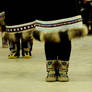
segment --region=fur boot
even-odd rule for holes
[[[15,59],[19,57],[16,55],[16,50],[14,49],[12,50],[11,50],[8,56],[8,59]]]
[[[66,82],[69,81],[68,72],[69,62],[68,61],[64,61],[58,60],[59,65],[59,69],[57,70],[59,70],[59,74],[57,80],[62,82]]]
[[[32,56],[30,54],[30,49],[28,48],[24,48],[23,53],[23,55],[24,53],[23,58],[31,58]]]
[[[15,59],[19,57],[18,53],[17,52],[17,45],[12,42],[9,42],[10,48],[9,47],[10,51],[8,57],[10,59]]]
[[[56,81],[55,70],[55,60],[48,60],[46,65],[47,67],[47,74],[46,81],[48,82],[52,82]]]

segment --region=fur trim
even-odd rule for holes
[[[41,31],[36,30],[34,31],[33,32],[33,36],[36,40],[43,41],[44,39],[43,35],[44,37],[44,33]]]
[[[16,39],[15,34],[10,33],[6,32],[3,32],[2,34],[2,38],[3,36],[4,38],[9,40],[12,41],[16,41]]]
[[[52,32],[48,32],[46,33],[42,31],[35,30],[33,33],[33,37],[37,40],[39,41],[52,42],[60,42],[60,40],[61,40],[59,36],[59,32],[56,31]]]
[[[20,33],[21,34],[22,32],[22,38],[25,39],[32,38],[32,32],[33,32],[35,28],[32,28],[32,29],[24,31],[18,32],[2,32],[2,37],[4,37],[4,38],[9,40],[12,41],[16,41],[16,36],[15,35],[16,33]]]
[[[60,40],[61,40],[59,36],[59,32],[55,31],[53,32],[48,32],[44,34],[42,31],[40,38],[42,42],[43,41],[50,42],[48,41],[53,42],[60,42]]]
[[[88,34],[88,30],[86,26],[84,25],[80,28],[73,28],[68,30],[67,29],[68,33],[69,40],[73,40],[71,39],[82,37],[87,35]]]
[[[22,38],[25,39],[32,38],[32,33],[35,29],[36,28],[31,28],[33,29],[27,30],[22,32]]]
[[[33,36],[36,40],[48,42],[59,42],[63,40],[62,37],[63,37],[67,38],[67,36],[69,40],[73,40],[71,39],[82,37],[87,35],[88,33],[87,27],[84,25],[80,28],[73,28],[69,29],[64,32],[62,32],[62,30],[57,31],[53,31],[45,33],[46,32],[36,30],[33,32]]]

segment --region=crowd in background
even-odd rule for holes
[[[81,7],[80,10],[81,14],[83,18],[83,23],[87,25],[89,32],[90,33],[92,33],[92,0],[84,0],[80,3],[79,1]]]

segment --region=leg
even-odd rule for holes
[[[56,46],[57,47],[56,43],[47,43],[46,41],[45,46],[45,51],[47,63],[46,62],[47,70],[47,74],[46,81],[51,82],[57,81],[56,80],[57,76],[56,75],[56,70],[55,72],[56,68],[57,54],[56,48],[57,50]]]
[[[8,56],[9,59],[14,59],[18,57],[16,55],[17,49],[15,42],[11,41],[9,41],[9,46],[10,54]]]
[[[21,35],[22,34],[19,33],[15,34],[16,38],[15,44],[16,48],[16,56],[18,56],[19,58],[20,54],[20,41]]]
[[[46,81],[48,82],[52,82],[56,81],[55,70],[55,60],[47,60],[46,67],[47,65],[47,74]]]
[[[30,39],[28,42],[28,48],[30,49],[29,54],[31,56],[32,56],[32,52],[31,54],[33,45],[33,39]]]
[[[25,58],[31,58],[32,56],[31,52],[32,50],[33,43],[33,39],[29,40],[28,39],[26,40],[22,39],[22,56]]]
[[[15,35],[15,41],[11,41],[10,39],[9,44],[10,54],[8,56],[9,60],[10,59],[18,58],[20,55],[20,35],[21,34],[17,33]]]
[[[69,81],[68,72],[69,62],[71,50],[71,41],[67,41],[69,40],[66,41],[62,43],[59,44],[61,45],[59,45],[61,49],[59,51],[58,64],[59,64],[58,69],[59,70],[58,81],[65,82]]]
[[[59,72],[58,79],[57,80],[62,82],[66,82],[69,81],[68,73],[69,61],[66,61],[58,60],[59,66]]]
[[[46,42],[45,43],[45,51],[46,59],[49,60],[57,60],[57,52],[58,54],[57,49],[57,44],[56,43]]]
[[[2,47],[4,48],[8,48],[8,43],[7,39],[6,39],[2,37]]]

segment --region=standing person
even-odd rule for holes
[[[46,10],[43,11],[43,15],[41,16],[37,19],[43,20],[45,21],[37,21],[37,30],[33,32],[33,37],[40,41],[45,41],[45,53],[47,62],[46,63],[47,72],[46,81],[51,82],[58,81],[65,82],[69,81],[68,72],[69,63],[70,59],[71,49],[71,39],[68,39],[78,36],[82,36],[87,34],[87,28],[82,27],[82,19],[80,13],[79,4],[78,0],[62,0],[64,1],[60,2],[60,6],[56,1],[53,9],[53,5],[48,8],[50,9],[46,11]],[[55,7],[56,3],[57,5],[59,6]],[[44,15],[46,13],[49,15]],[[44,30],[45,31],[47,32],[45,34]],[[50,11],[49,13],[46,12]],[[42,31],[44,32],[40,32],[41,31]],[[56,12],[55,10],[56,8]],[[59,20],[60,19],[62,20]],[[58,31],[59,30],[61,31]]]
[[[10,26],[6,26],[6,30],[7,31],[3,32],[3,36],[4,38],[9,40],[10,49],[9,47],[10,51],[10,56],[9,54],[8,58],[13,59],[14,58],[18,58],[20,55],[20,49],[22,49],[22,57],[25,58],[29,58],[33,55],[31,55],[32,47],[33,43],[32,32],[33,31],[35,27],[34,28],[34,23],[30,22],[31,23],[27,23],[20,25]]]
[[[0,15],[0,20],[1,32],[2,35],[3,31],[7,30],[5,28],[5,12],[1,12]],[[8,48],[8,43],[7,39],[6,39],[2,37],[2,47],[4,48]]]
[[[92,33],[92,0],[85,0],[84,3],[84,13],[83,11],[84,24],[86,24],[88,28],[89,32],[89,34]]]
[[[29,14],[29,7],[25,7],[25,9],[23,3],[20,8],[20,2],[15,1],[15,3],[13,2],[10,3],[12,4],[6,3],[8,4],[4,6],[6,7],[1,7],[0,9],[5,11],[6,15],[5,13],[5,22],[8,27],[10,26],[13,27],[14,25],[14,27],[16,26],[17,27],[22,24],[28,23],[32,21],[34,21],[34,19],[32,15],[31,14],[30,12]],[[15,36],[14,36],[16,39],[16,41],[10,40],[9,43],[9,48],[10,52],[8,56],[9,59],[14,58],[18,58],[20,55],[20,47],[22,50],[22,57],[27,58],[31,58],[32,56],[32,52],[31,54],[32,50],[33,43],[33,39],[32,37],[25,39],[22,37],[23,33],[22,34],[20,33],[15,33]],[[21,44],[20,42],[21,39]],[[17,4],[17,8],[16,6]]]

